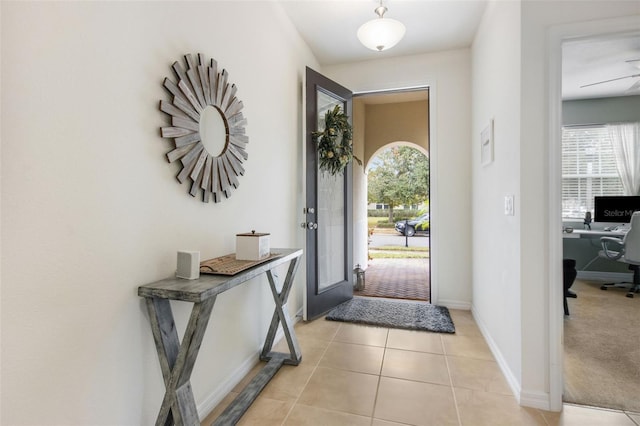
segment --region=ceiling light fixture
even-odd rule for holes
[[[388,18],[383,18],[388,9],[382,5],[382,0],[380,0],[380,5],[374,11],[378,16],[378,18],[371,20],[360,26],[357,32],[357,37],[364,46],[372,50],[379,51],[386,50],[396,45],[403,37],[405,33],[405,26],[400,22],[396,20]]]

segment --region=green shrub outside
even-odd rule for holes
[[[388,217],[388,210],[384,209],[368,209],[368,217]]]
[[[400,220],[405,219],[410,219],[419,216],[422,212],[422,210],[394,210],[394,218],[400,218]],[[368,217],[388,217],[389,213],[388,209],[368,209]]]
[[[379,228],[393,228],[395,227],[395,223],[391,223],[387,221],[378,221],[377,226]]]
[[[425,210],[394,210],[394,223],[401,220],[412,219],[421,215]],[[378,221],[378,226],[382,228],[384,223],[389,224],[388,220],[389,212],[387,209],[368,209],[368,217],[382,217],[387,219]],[[391,223],[389,227],[394,227]]]

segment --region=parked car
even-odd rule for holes
[[[430,228],[429,213],[426,213],[418,217],[407,221],[406,222],[406,230],[405,227],[405,221],[403,220],[395,223],[395,230],[401,234],[406,235],[410,237],[417,233],[422,234],[429,234]]]

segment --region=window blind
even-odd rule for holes
[[[563,218],[584,218],[586,211],[593,212],[593,200],[594,196],[611,195],[623,195],[622,184],[617,169],[613,149],[608,131],[605,126],[595,126],[569,126],[563,127],[562,136],[562,212]]]

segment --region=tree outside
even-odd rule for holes
[[[399,206],[424,203],[429,198],[429,162],[427,157],[416,149],[406,146],[395,146],[382,151],[376,158],[368,173],[368,203],[383,203],[389,205],[389,222],[393,222],[394,208]]]

